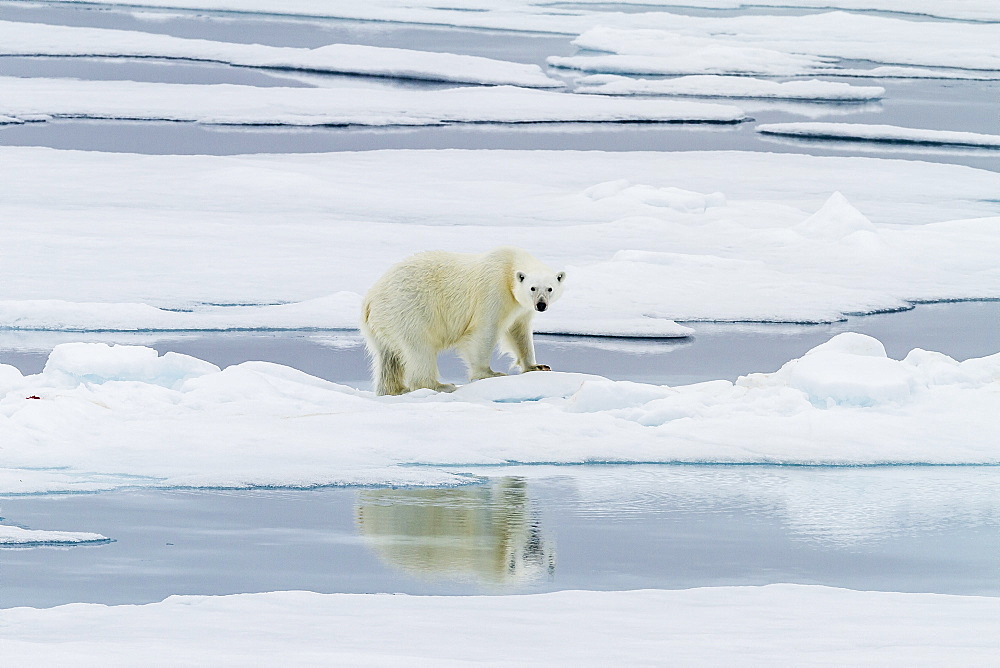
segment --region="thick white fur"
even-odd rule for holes
[[[544,310],[561,295],[565,274],[550,269],[525,251],[511,247],[502,247],[485,254],[463,254],[440,251],[419,253],[391,267],[373,286],[363,300],[361,326],[371,358],[375,391],[379,395],[400,394],[420,388],[429,388],[439,391],[454,391],[455,385],[440,383],[436,356],[442,350],[454,348],[467,365],[470,380],[503,375],[490,369],[491,352],[499,345],[502,351],[512,356],[521,371],[548,370],[548,366],[536,364],[533,347],[531,321],[535,312]]]

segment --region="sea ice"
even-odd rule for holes
[[[539,66],[473,56],[351,44],[333,44],[311,49],[211,41],[132,31],[0,21],[0,55],[25,56],[59,56],[161,58],[223,63],[245,67],[270,68],[418,79],[438,81],[545,88],[559,88],[564,84],[546,76]]]
[[[307,155],[209,156],[155,156],[1,147],[0,162],[0,328],[66,330],[355,329],[361,296],[391,263],[422,249],[480,252],[502,244],[518,244],[568,273],[567,291],[556,309],[535,318],[536,332],[682,337],[692,332],[677,320],[835,321],[850,313],[907,308],[911,301],[1000,297],[998,173],[964,167],[911,161],[741,152],[385,151]]]
[[[955,131],[922,129],[883,125],[814,122],[794,122],[790,123],[759,124],[756,129],[760,132],[767,134],[832,139],[857,140],[927,144],[936,144],[990,147],[1000,147],[1000,135]]]
[[[1000,23],[970,24],[951,22],[917,21],[841,12],[797,16],[750,15],[716,18],[664,14],[648,17],[641,29],[609,25],[595,27],[583,33],[573,42],[582,49],[607,52],[614,56],[592,56],[550,57],[549,64],[591,71],[644,73],[714,73],[809,74],[819,70],[836,73],[837,59],[861,60],[884,64],[1000,71]]]
[[[0,610],[0,650],[12,665],[107,665],[109,659],[128,664],[155,663],[167,658],[172,665],[277,663],[303,665],[392,665],[404,663],[522,665],[526,662],[548,665],[636,665],[669,661],[684,664],[813,664],[819,659],[840,665],[907,664],[989,664],[996,655],[1000,623],[1000,598],[922,593],[866,592],[819,586],[776,584],[765,586],[717,587],[683,590],[567,591],[519,596],[418,596],[375,594],[326,594],[298,591],[214,596],[172,596],[161,602],[143,605],[72,604],[45,609],[19,608]]]
[[[467,383],[451,395],[422,390],[399,397],[380,397],[275,364],[252,361],[222,369],[185,355],[158,355],[145,347],[79,343],[56,346],[42,374],[23,376],[10,366],[0,366],[0,467],[1,493],[47,492],[130,486],[295,487],[336,484],[431,485],[461,484],[470,478],[455,471],[462,466],[525,463],[650,462],[828,464],[1000,464],[1000,438],[992,426],[1000,406],[1000,354],[959,362],[940,354],[917,350],[902,360],[889,359],[877,339],[846,332],[771,373],[672,387],[613,381],[585,374],[538,372]],[[56,468],[62,477],[31,474]]]
[[[25,120],[30,117],[189,121],[222,125],[310,125],[417,126],[450,123],[639,122],[710,122],[733,123],[745,120],[745,114],[735,106],[707,103],[569,96],[561,93],[508,86],[468,87],[440,90],[366,90],[362,96],[352,89],[261,87],[226,84],[175,84],[142,82],[0,77],[0,114]]]
[[[29,547],[43,545],[65,545],[109,542],[108,538],[100,534],[84,532],[51,531],[26,529],[14,526],[0,525],[0,547]]]

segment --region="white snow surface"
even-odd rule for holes
[[[955,131],[920,129],[887,125],[855,124],[820,122],[794,122],[788,123],[759,124],[756,129],[760,132],[767,134],[810,137],[828,139],[840,139],[969,146],[1000,148],[1000,135]]]
[[[759,587],[721,587],[671,591],[647,590],[612,592],[568,591],[520,596],[433,596],[330,594],[297,591],[219,596],[172,596],[159,603],[140,605],[71,604],[47,609],[19,608],[0,610],[0,648],[10,666],[141,664],[168,659],[172,666],[276,663],[300,665],[505,665],[656,665],[666,657],[679,664],[888,665],[988,665],[1000,649],[1000,599],[974,596],[857,591],[819,586],[779,584]]]
[[[746,117],[737,107],[711,103],[603,98],[582,98],[554,92],[507,86],[458,88],[439,90],[390,89],[366,89],[362,95],[355,89],[261,87],[226,84],[183,84],[118,81],[89,81],[66,79],[0,77],[0,114],[28,121],[49,118],[74,118],[187,121],[227,125],[312,125],[413,126],[468,122],[513,123],[555,122],[692,121],[737,122]]]
[[[40,545],[64,545],[106,542],[110,539],[100,534],[85,532],[51,531],[41,530],[32,530],[14,526],[0,525],[0,547],[28,547]]]
[[[567,290],[555,309],[535,317],[535,331],[674,337],[690,333],[678,320],[834,321],[847,313],[906,308],[909,301],[1000,297],[999,174],[960,166],[894,160],[737,152],[385,151],[307,155],[214,156],[152,156],[0,146],[0,328],[72,330],[355,328],[361,296],[391,264],[415,252],[433,249],[478,252],[507,244],[522,246],[550,265],[568,271]]]
[[[222,369],[196,358],[139,347],[75,342],[55,347],[42,373],[24,377],[13,367],[0,364],[0,493],[49,492],[136,486],[177,487],[308,486],[342,484],[460,484],[471,479],[455,467],[520,463],[654,462],[808,464],[1000,464],[1000,435],[994,425],[1000,406],[1000,354],[958,362],[942,354],[915,349],[902,360],[888,359],[880,342],[868,336],[846,332],[772,372],[678,387],[656,386],[575,373],[539,372],[476,381],[448,395],[422,390],[400,397],[379,397],[277,364],[249,362]]]
[[[576,93],[615,95],[666,95],[803,100],[867,101],[881,98],[885,92],[884,88],[876,86],[856,86],[844,83],[815,80],[778,82],[759,78],[715,75],[697,75],[655,80],[633,78],[614,75],[592,75],[578,79]]]
[[[91,56],[160,58],[215,62],[247,67],[301,70],[472,83],[547,88],[558,88],[564,84],[546,76],[538,65],[516,63],[474,56],[349,44],[332,44],[312,49],[223,42],[132,31],[0,21],[0,55],[25,56]]]

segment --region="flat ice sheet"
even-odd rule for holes
[[[916,464],[1000,464],[1000,435],[994,427],[1000,404],[1000,354],[958,362],[942,354],[915,349],[901,361],[887,357],[880,341],[864,335],[844,332],[774,372],[675,387],[650,385],[574,373],[540,372],[476,381],[448,395],[422,390],[400,397],[380,397],[269,362],[249,362],[222,369],[196,358],[137,346],[76,343],[57,345],[41,374],[24,376],[13,367],[0,364],[0,440],[5,444],[0,462],[0,493],[83,491],[129,487],[302,487],[343,484],[396,485],[454,485],[473,480],[466,474],[451,472],[455,467],[520,463],[657,462],[824,465]]]
[[[782,584],[765,586],[607,592],[570,591],[522,596],[471,596],[465,597],[329,594],[296,591],[222,596],[172,596],[159,603],[136,606],[73,604],[46,609],[16,608],[0,611],[4,633],[0,649],[16,665],[61,664],[104,666],[110,661],[132,664],[169,658],[172,665],[239,664],[265,661],[301,665],[381,665],[405,663],[520,665],[636,665],[661,662],[665,656],[678,663],[754,663],[811,664],[819,659],[834,664],[989,663],[1000,649],[1000,598],[856,591],[826,587]]]
[[[687,76],[670,79],[641,79],[612,75],[590,75],[577,81],[576,93],[612,95],[660,95],[805,100],[865,101],[881,98],[885,92],[884,88],[876,86],[857,86],[844,83],[815,80],[778,82],[759,78],[713,75]]]
[[[361,94],[355,89],[260,87],[226,84],[190,84],[0,77],[0,115],[23,121],[39,121],[50,117],[182,121],[224,125],[321,125],[412,126],[453,123],[622,122],[740,122],[746,115],[737,107],[711,103],[603,98],[584,98],[553,92],[508,86],[468,87],[440,90],[389,90],[367,89]]]
[[[223,63],[244,67],[271,68],[497,85],[510,85],[538,88],[560,88],[562,83],[546,76],[539,66],[472,56],[350,44],[334,44],[312,49],[222,42],[132,31],[0,21],[0,55],[25,56],[89,56],[179,59]]]
[[[122,329],[354,328],[361,296],[393,262],[429,248],[478,253],[503,244],[519,245],[568,274],[566,293],[551,311],[535,317],[536,332],[677,337],[690,333],[678,320],[834,321],[850,313],[908,308],[909,301],[1000,297],[996,258],[1000,256],[1000,174],[965,167],[894,160],[732,152],[629,153],[514,151],[399,151],[263,156],[151,156],[0,147],[0,327],[71,330]]]
[[[911,128],[888,125],[854,124],[818,122],[794,122],[788,123],[760,124],[756,127],[758,131],[767,134],[833,139],[858,140],[928,144],[972,146],[1000,148],[1000,135],[995,135],[979,133]]]

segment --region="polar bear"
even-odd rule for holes
[[[454,347],[467,366],[470,381],[504,375],[490,369],[491,352],[499,345],[503,352],[513,357],[521,372],[550,369],[535,362],[531,322],[534,313],[545,311],[562,293],[566,273],[552,270],[525,251],[511,247],[502,247],[484,254],[466,254],[438,251],[419,253],[393,266],[372,286],[362,302],[361,327],[371,357],[374,387],[378,395],[396,395],[421,388],[450,392],[456,386],[438,381],[437,353]]]

